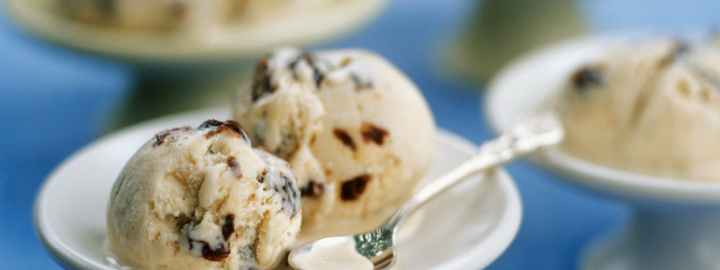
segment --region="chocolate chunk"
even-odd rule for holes
[[[353,151],[357,151],[357,147],[353,139],[348,132],[342,129],[336,128],[333,131],[333,132],[336,138],[341,141],[341,143],[349,148]]]
[[[341,192],[340,196],[343,201],[350,201],[358,199],[364,192],[367,186],[367,183],[371,180],[371,176],[367,174],[363,174],[346,181],[342,184],[341,188]]]
[[[277,90],[277,86],[272,83],[272,72],[269,67],[268,59],[266,58],[258,62],[256,66],[252,84],[251,87],[251,98],[253,102],[255,102],[265,96],[272,94]]]
[[[228,120],[224,122],[212,119],[206,121],[201,125],[197,128],[200,130],[211,128],[215,128],[215,129],[205,134],[205,137],[209,139],[210,138],[225,131],[229,131],[233,134],[240,136],[244,140],[249,143],[251,142],[248,135],[241,127],[239,123],[232,120]]]
[[[234,232],[234,220],[235,216],[231,214],[225,216],[225,220],[222,229],[223,238],[227,241]]]
[[[240,126],[240,124],[236,121],[232,120],[228,120],[224,122],[224,126],[225,126],[231,129],[237,133],[245,135],[243,136],[246,137],[248,136],[243,133],[245,133]]]
[[[296,68],[297,66],[303,59],[302,55],[299,55],[291,61],[289,62],[287,67],[292,73],[293,78],[295,81],[299,81],[300,79]]]
[[[383,145],[385,141],[389,136],[389,132],[385,129],[371,123],[362,123],[361,132],[363,139],[366,143],[373,142],[378,145]]]
[[[299,190],[296,190],[294,186],[292,186],[288,185],[287,187],[288,191],[291,195],[292,198],[297,199],[301,196],[300,195]]]
[[[303,197],[318,197],[323,195],[324,191],[324,185],[311,180],[305,186],[300,189],[301,195]]]
[[[315,55],[308,52],[303,52],[294,59],[288,63],[288,69],[292,72],[294,80],[299,80],[300,78],[297,72],[297,66],[300,62],[304,61],[311,68],[312,72],[313,80],[315,84],[316,88],[320,88],[326,77],[326,73],[322,71],[318,65],[318,60]]]
[[[162,145],[165,141],[168,136],[175,132],[182,131],[188,131],[192,129],[189,127],[180,127],[178,128],[174,128],[163,131],[155,135],[155,141],[152,146],[156,147]]]
[[[274,187],[279,194],[281,194],[283,209],[287,212],[292,216],[296,215],[298,211],[296,201],[299,196],[296,190],[295,182],[288,176],[283,173],[284,172],[279,172],[279,177],[281,181],[273,181]]]
[[[204,122],[196,129],[201,130],[203,130],[212,127],[218,127],[224,124],[222,123],[224,122],[214,119],[209,119]]]
[[[294,59],[289,62],[287,68],[293,71],[295,71],[296,68],[299,63],[299,62],[303,60],[303,56],[302,55],[298,55],[298,56],[294,58]]]
[[[235,157],[231,156],[226,160],[227,165],[231,170],[236,177],[241,178],[243,177],[242,171]]]
[[[201,241],[195,241],[198,243],[202,244],[202,255],[206,260],[215,261],[222,261],[227,258],[230,254],[230,250],[224,245],[217,249],[213,249],[207,242]]]
[[[155,135],[155,141],[153,144],[154,148],[155,147],[162,145],[165,141],[166,137],[170,135],[170,133],[168,132],[162,132]]]
[[[593,87],[602,86],[604,83],[604,77],[601,69],[597,66],[584,66],[571,75],[571,81],[575,89],[582,93],[588,90]]]
[[[185,215],[181,215],[176,218],[176,225],[187,240],[188,245],[188,249],[192,251],[196,245],[200,245],[202,257],[211,261],[221,261],[228,257],[230,253],[227,243],[222,243],[219,248],[213,248],[208,242],[194,239],[190,237],[190,231],[201,222],[201,220],[190,218]],[[223,237],[227,240],[234,230],[234,215],[229,215],[225,217],[225,222],[222,227],[222,231]]]
[[[316,63],[314,55],[306,52],[302,54],[303,59],[306,61],[311,68],[313,72],[313,78],[315,82],[317,88],[321,88],[320,87],[325,78],[325,74],[320,70]]]
[[[295,216],[299,211],[299,192],[292,172],[289,168],[286,162],[276,158],[264,151],[255,151],[263,160],[268,165],[257,181],[264,183],[262,187],[264,191],[274,190],[276,198],[282,199],[281,210],[291,216]]]
[[[266,169],[265,168],[262,172],[257,175],[256,181],[260,183],[264,183],[265,181],[265,179],[268,173],[268,170]]]
[[[205,134],[205,137],[208,139],[213,137],[218,134],[219,134],[224,130],[219,128],[217,129],[216,129]]]

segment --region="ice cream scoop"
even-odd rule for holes
[[[395,67],[378,55],[362,50],[341,50],[312,53],[294,49],[281,49],[258,62],[251,87],[240,89],[234,108],[234,118],[246,129],[256,145],[288,161],[299,182],[303,200],[303,218],[302,239],[313,239],[323,236],[361,232],[377,226],[409,198],[430,164],[434,145],[435,125],[427,104],[415,85]]]
[[[300,194],[293,175],[286,162],[260,150],[253,149],[248,138],[238,124],[232,121],[223,122],[208,120],[197,128],[183,127],[160,132],[151,139],[129,160],[116,181],[111,193],[107,217],[107,226],[110,250],[121,263],[140,269],[224,269],[228,270],[247,269],[269,269],[281,261],[287,248],[294,243],[301,226]]]
[[[720,141],[715,139],[720,135],[720,94],[715,77],[720,64],[717,49],[702,48],[673,39],[636,41],[619,45],[593,62],[581,66],[570,75],[558,105],[558,110],[567,129],[567,138],[563,146],[569,152],[584,159],[618,168],[667,177],[698,180],[720,180]]]

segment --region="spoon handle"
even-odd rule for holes
[[[564,138],[564,132],[561,125],[555,116],[549,114],[533,118],[518,125],[509,131],[494,139],[483,144],[480,148],[478,154],[455,169],[424,187],[417,193],[397,212],[385,224],[394,227],[406,217],[440,194],[448,190],[469,177],[503,164],[515,158],[532,152],[542,147],[558,144]]]

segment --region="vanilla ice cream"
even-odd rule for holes
[[[288,161],[298,180],[303,200],[303,219],[302,238],[306,240],[328,235],[352,233],[368,230],[379,224],[409,198],[430,164],[434,144],[435,126],[428,105],[414,84],[403,74],[380,56],[361,50],[342,50],[313,53],[292,49],[282,49],[261,60],[256,68],[252,85],[247,89],[240,89],[234,109],[234,117],[249,133],[258,146]]]
[[[720,95],[716,79],[720,72],[720,56],[716,49],[691,47],[681,41],[669,40],[636,41],[616,46],[593,62],[585,64],[572,73],[558,104],[558,108],[566,129],[566,140],[563,146],[568,152],[587,160],[619,168],[660,176],[697,180],[720,180],[720,139],[720,106]]]
[[[243,130],[233,121],[224,122],[209,120],[197,128],[184,127],[167,130],[159,133],[142,147],[127,163],[112,189],[107,217],[108,236],[111,252],[124,264],[139,269],[151,270],[156,269],[222,269],[227,270],[250,269],[270,269],[283,259],[288,247],[294,243],[301,225],[300,193],[287,163],[263,151],[253,149]]]

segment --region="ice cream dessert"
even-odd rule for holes
[[[247,131],[257,146],[288,161],[298,180],[303,200],[303,225],[301,236],[305,241],[323,236],[361,232],[374,228],[408,199],[430,165],[434,144],[435,125],[427,104],[415,85],[403,74],[380,56],[361,50],[341,50],[312,53],[294,49],[281,49],[261,60],[256,67],[252,86],[240,89],[234,108],[234,117]]]
[[[597,163],[653,175],[683,179],[720,181],[720,140],[715,139],[720,137],[720,100],[718,79],[720,74],[720,55],[715,49],[695,47],[673,39],[629,42],[610,49],[596,60],[581,66],[570,75],[557,106],[567,133],[563,147],[573,155]]]
[[[153,30],[168,30],[191,29],[201,27],[213,27],[218,25],[234,23],[249,23],[269,16],[275,18],[282,16],[284,12],[302,7],[306,8],[329,3],[337,0],[155,0],[151,1],[139,0],[60,0],[59,4],[62,10],[70,16],[84,22],[116,26],[126,28]]]
[[[253,149],[248,138],[238,124],[232,121],[223,122],[208,120],[197,128],[183,127],[160,132],[141,147],[125,166],[112,189],[107,216],[107,226],[110,250],[123,264],[138,269],[223,269],[227,270],[250,269],[270,269],[283,259],[287,248],[294,243],[301,226],[300,192],[287,163],[261,150]]]

